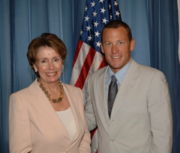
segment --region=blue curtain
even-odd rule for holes
[[[68,54],[67,58],[65,62],[65,68],[61,79],[65,82],[69,82],[71,74],[73,57],[74,55],[74,50],[78,36],[80,26],[84,8],[84,1],[78,0],[36,0],[0,0],[0,55],[0,153],[8,153],[8,98],[11,93],[23,88],[30,84],[34,79],[35,76],[31,69],[29,65],[26,57],[27,47],[30,41],[35,37],[39,35],[44,32],[51,32],[57,34],[67,45]]]
[[[173,153],[179,153],[180,151],[180,144],[179,146],[180,138],[180,128],[179,123],[180,125],[180,61],[178,61],[178,31],[179,33],[178,26],[178,18],[177,1],[175,0],[150,0],[152,1],[148,1],[148,6],[147,4],[148,12],[148,17],[150,36],[149,34],[150,40],[150,58],[151,64],[152,66],[161,70],[166,74],[169,85],[171,96],[172,101],[172,105],[174,124],[173,133],[174,131],[173,144]]]
[[[131,27],[133,36],[135,40],[136,45],[135,49],[132,54],[135,60],[142,64],[149,65],[150,65],[150,51],[149,44],[150,46],[149,37],[148,21],[147,2],[149,0],[134,0],[136,1],[128,0],[119,0],[120,8],[122,19],[123,21],[127,22],[130,26]]]
[[[57,34],[65,43],[67,47],[68,53],[63,74],[61,78],[64,82],[69,83],[71,76],[73,57],[81,26],[84,9],[85,0],[0,0],[0,71],[0,153],[9,153],[8,148],[8,98],[11,93],[23,88],[30,84],[35,77],[29,65],[26,57],[27,47],[30,40],[44,32],[51,32]],[[133,53],[133,57],[140,63],[153,66],[163,71],[167,76],[170,88],[172,99],[174,123],[174,153],[179,153],[178,142],[180,138],[180,109],[180,97],[177,92],[180,91],[180,66],[177,57],[178,33],[177,10],[177,0],[138,0],[134,1],[130,0],[119,0],[122,19],[128,23],[132,29],[133,35],[136,41],[136,47]]]

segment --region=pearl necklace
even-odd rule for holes
[[[64,91],[63,86],[61,82],[58,82],[58,85],[60,89],[60,96],[58,98],[54,99],[52,99],[48,91],[47,90],[39,80],[38,78],[39,85],[42,90],[45,94],[46,96],[49,100],[50,101],[53,103],[60,103],[62,100],[64,95]]]

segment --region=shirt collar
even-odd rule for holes
[[[118,72],[114,73],[108,65],[107,71],[106,75],[107,73],[107,78],[110,78],[108,80],[110,81],[111,80],[111,76],[114,75],[115,75],[115,76],[117,79],[117,83],[120,84],[121,84],[122,81],[125,75],[125,74],[127,71],[130,65],[132,60],[129,60],[129,62],[121,68]]]

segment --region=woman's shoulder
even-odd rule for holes
[[[15,92],[13,92],[10,96],[10,97],[15,96],[28,95],[32,92],[36,90],[35,89],[37,85],[37,81],[32,82],[29,86],[28,86]]]
[[[63,84],[64,89],[66,93],[67,94],[72,97],[74,97],[78,98],[83,99],[83,92],[81,88],[68,84]]]
[[[73,85],[69,84],[63,83],[63,86],[67,89],[73,91],[82,91],[82,89]]]

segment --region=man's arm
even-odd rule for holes
[[[88,127],[89,131],[93,130],[97,126],[95,117],[93,108],[92,103],[91,91],[92,91],[91,85],[93,84],[90,83],[90,79],[89,79],[86,85],[86,87],[84,91],[85,99],[85,115],[88,123]]]
[[[171,153],[172,151],[172,118],[171,105],[170,98],[169,94],[168,87],[165,77],[160,71],[160,73],[156,71],[153,77],[152,81],[150,85],[148,96],[148,109],[150,117],[151,127],[151,132],[153,139],[151,151],[151,153]]]

